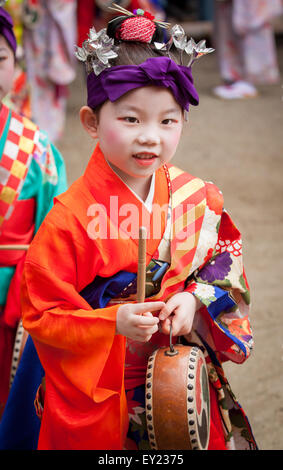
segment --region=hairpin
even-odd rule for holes
[[[7,1],[8,0],[0,0],[0,7],[2,7]]]
[[[152,21],[160,26],[164,28],[169,28],[171,23],[167,23],[159,20],[156,20],[154,16],[150,13],[144,10],[139,8],[134,10],[131,12],[127,10],[121,6],[114,3],[113,2],[112,6],[108,7],[109,10],[115,11],[129,17],[136,16],[142,16]],[[113,20],[109,20],[111,21],[115,20],[114,18]]]

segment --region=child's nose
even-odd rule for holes
[[[154,130],[149,128],[150,129],[144,130],[139,134],[138,139],[139,143],[142,145],[146,144],[149,145],[156,145],[160,144],[160,140],[161,141],[159,136],[158,133],[154,132]]]

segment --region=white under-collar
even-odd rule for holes
[[[117,174],[113,168],[106,159],[105,159],[107,163],[112,170],[118,177],[128,188],[142,204],[144,204],[147,210],[151,213],[152,211],[152,207],[155,189],[155,173],[153,173],[151,180],[150,188],[147,196],[145,201],[143,201],[141,197],[128,185],[127,185],[121,177]]]
[[[155,173],[153,173],[151,180],[150,188],[146,199],[144,202],[131,188],[129,188],[134,194],[145,206],[150,213],[152,212],[152,207],[155,189]]]

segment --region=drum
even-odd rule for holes
[[[170,340],[170,347],[164,347],[156,350],[148,360],[146,379],[145,402],[147,427],[150,445],[152,449],[161,450],[207,450],[209,439],[210,413],[209,388],[208,376],[205,359],[202,351],[199,346],[177,344],[173,347]]]

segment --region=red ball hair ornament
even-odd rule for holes
[[[117,30],[116,38],[126,41],[135,41],[147,43],[151,42],[153,35],[156,29],[155,23],[150,19],[144,16],[132,16],[125,20],[122,24],[118,31]]]

